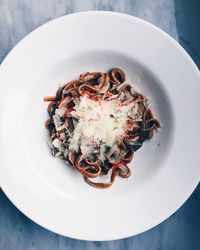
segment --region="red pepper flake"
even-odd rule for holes
[[[113,94],[109,92],[106,92],[105,96],[108,97],[113,96]]]
[[[85,95],[89,97],[91,99],[95,101],[100,101],[100,97],[98,95],[90,93],[89,91],[85,90],[84,92],[83,90],[83,95]]]

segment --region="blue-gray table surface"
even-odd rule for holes
[[[28,33],[40,25],[50,20],[63,15],[79,11],[92,10],[109,10],[122,12],[140,17],[156,25],[161,28],[181,43],[194,59],[198,66],[200,66],[200,20],[199,16],[200,6],[200,1],[196,0],[125,0],[0,0],[0,63],[15,44],[19,41]],[[68,250],[82,250],[89,249],[93,250],[97,249],[104,250],[175,250],[200,250],[200,187],[197,187],[193,194],[183,206],[174,214],[168,219],[156,227],[142,234],[136,236],[121,240],[105,242],[93,242],[76,240],[61,236],[51,232],[39,226],[22,214],[9,200],[0,189],[0,250]]]

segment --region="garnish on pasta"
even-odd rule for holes
[[[148,98],[136,90],[131,82],[127,79],[122,69],[118,68],[113,68],[108,73],[96,72],[88,72],[81,74],[77,80],[70,81],[58,89],[55,96],[48,96],[44,97],[44,101],[50,102],[48,106],[49,119],[46,121],[45,125],[49,132],[50,138],[49,144],[53,155],[62,159],[68,164],[76,169],[83,175],[86,182],[90,185],[97,188],[106,188],[111,186],[117,177],[128,178],[131,174],[131,170],[127,165],[133,158],[134,153],[143,145],[144,141],[152,138],[155,130],[160,128],[160,123],[154,116],[149,106]],[[100,177],[108,177],[109,181],[104,178]]]

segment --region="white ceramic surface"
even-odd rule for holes
[[[200,168],[198,162],[200,135],[198,131],[200,119],[199,108],[200,104],[199,95],[200,90],[198,69],[187,54],[176,42],[163,32],[154,26],[137,18],[123,14],[108,12],[84,12],[61,17],[42,26],[24,39],[11,51],[2,64],[0,71],[1,92],[0,129],[1,162],[0,167],[0,185],[12,202],[26,215],[39,224],[55,232],[75,238],[90,240],[109,240],[122,238],[137,234],[149,229],[166,219],[180,207],[190,195],[198,183],[200,175]],[[44,123],[47,117],[46,106],[43,102],[43,96],[54,94],[59,84],[77,77],[81,72],[93,70],[104,71],[116,66],[122,67],[130,79],[137,81],[136,85],[142,92],[150,97],[151,104],[163,126],[162,130],[149,142],[144,144],[143,148],[136,153],[134,161],[130,164],[132,169],[132,176],[127,180],[117,178],[111,189],[99,190],[92,188],[85,183],[78,172],[68,167],[59,159],[53,158],[46,142],[48,137],[44,127]]]

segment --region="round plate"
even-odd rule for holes
[[[122,238],[137,234],[149,229],[163,221],[178,209],[191,194],[198,183],[200,175],[199,154],[200,93],[199,72],[192,60],[178,44],[166,34],[152,25],[137,18],[123,14],[108,12],[83,12],[62,17],[48,23],[31,33],[16,46],[9,54],[0,67],[1,99],[0,121],[1,145],[0,183],[3,190],[15,205],[26,215],[37,223],[57,233],[74,238],[89,240],[110,240]],[[114,184],[111,188],[104,190],[95,189],[87,185],[80,174],[75,170],[65,165],[62,160],[53,157],[47,144],[48,134],[44,127],[47,116],[46,110],[47,106],[43,101],[43,95],[54,95],[59,85],[75,78],[81,73],[88,71],[106,71],[113,67],[121,67],[139,90],[150,98],[151,105],[162,125],[161,131],[156,133],[153,139],[145,144],[136,154],[131,164],[132,174],[128,180],[117,178]]]

